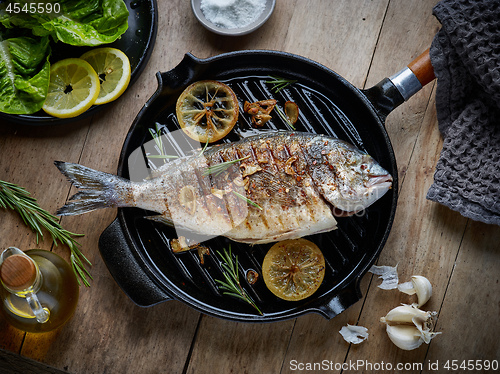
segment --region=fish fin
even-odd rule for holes
[[[130,181],[112,174],[102,172],[77,164],[58,161],[53,162],[63,175],[64,174],[73,185],[82,190],[71,197],[67,203],[57,211],[57,215],[76,215],[89,212],[98,209],[122,206],[128,206],[125,202],[129,196],[130,188],[126,188],[131,185]]]

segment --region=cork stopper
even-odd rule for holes
[[[8,257],[5,259],[0,267],[0,278],[5,287],[13,291],[21,291],[26,289],[33,285],[36,279],[36,267],[32,260],[27,256],[17,254]]]

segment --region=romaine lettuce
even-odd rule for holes
[[[50,67],[49,58],[50,54],[49,37],[52,37],[55,41],[77,46],[94,46],[113,42],[117,39],[127,30],[129,13],[126,5],[123,0],[40,0],[40,3],[52,2],[60,4],[60,13],[26,12],[9,12],[8,8],[9,2],[0,2],[0,112],[12,114],[31,114],[40,110],[46,98],[49,81]],[[26,4],[28,10],[33,0],[15,0],[21,10]],[[10,31],[15,37],[6,36],[6,29]]]
[[[2,33],[0,33],[0,111],[5,113],[16,114],[29,114],[34,113],[40,110],[45,100],[47,93],[49,81],[50,65],[49,61],[50,49],[48,37],[37,38],[25,37],[16,37],[3,40]]]
[[[77,46],[93,46],[110,43],[119,38],[128,29],[128,10],[123,0],[57,0],[61,7],[60,13],[37,13],[21,12],[17,14],[8,14],[0,9],[0,21],[6,28],[19,27],[31,29],[34,35],[39,36],[51,35],[54,40]],[[23,4],[30,4],[31,0],[17,0],[22,8]]]

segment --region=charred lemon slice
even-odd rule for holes
[[[199,143],[214,142],[222,138],[229,133],[237,121],[239,111],[238,102],[236,96],[230,87],[220,82],[211,80],[205,80],[196,82],[187,87],[178,98],[176,106],[176,113],[178,121],[181,127],[186,134],[193,139],[201,142]]]
[[[315,244],[305,239],[294,239],[279,242],[272,246],[266,255],[263,262],[262,270],[264,282],[270,291],[279,298],[289,301],[296,301],[301,300],[310,296],[317,290],[323,281],[325,270],[325,262],[323,254]]]

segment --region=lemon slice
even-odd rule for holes
[[[295,239],[279,242],[272,246],[266,255],[263,262],[262,268],[263,278],[266,285],[271,292],[280,298],[289,301],[294,301],[301,300],[312,295],[319,287],[324,279],[325,269],[325,262],[323,254],[315,244],[305,239]]]
[[[97,105],[105,104],[114,100],[121,96],[128,86],[131,76],[131,69],[129,60],[126,54],[119,49],[106,47],[93,49],[83,54],[80,58],[88,62],[93,67],[97,74],[101,83],[100,93],[95,103]]]
[[[68,118],[77,116],[90,108],[98,97],[100,88],[98,76],[90,64],[82,59],[74,58],[69,58],[57,62],[51,66],[48,93],[42,109],[50,115],[61,118]]]
[[[238,118],[239,110],[238,102],[235,94],[230,87],[220,82],[212,80],[205,80],[196,82],[187,87],[178,98],[176,106],[176,113],[179,124],[185,133],[190,137],[203,143],[210,142],[214,142],[222,138],[229,133],[236,123]]]

